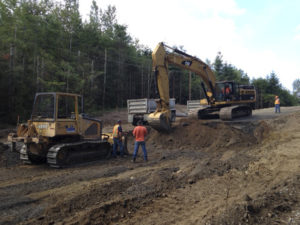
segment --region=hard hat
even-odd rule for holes
[[[117,123],[121,123],[121,122],[120,118],[118,121],[117,119]]]

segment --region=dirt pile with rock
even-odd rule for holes
[[[268,125],[264,122],[253,123],[249,122],[244,123],[240,123],[212,122],[203,122],[196,119],[184,119],[180,121],[179,125],[174,128],[170,134],[160,133],[154,130],[153,131],[148,141],[153,145],[166,149],[172,149],[176,148],[183,149],[199,149],[208,148],[215,149],[239,145],[240,146],[248,146],[260,143],[263,138],[263,135],[267,135],[268,131]]]

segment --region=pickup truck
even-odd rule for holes
[[[136,126],[138,121],[142,119],[143,124],[147,125],[148,123],[148,115],[156,110],[156,103],[155,99],[149,99],[145,98],[143,99],[131,99],[127,100],[128,118],[128,122],[135,126]],[[175,101],[174,97],[170,99],[171,119],[174,123],[176,116]]]

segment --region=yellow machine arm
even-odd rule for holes
[[[157,130],[162,131],[170,131],[171,125],[169,103],[169,88],[168,67],[168,63],[170,63],[184,69],[191,71],[200,76],[208,89],[207,92],[205,92],[208,103],[214,103],[214,91],[215,87],[216,79],[212,71],[209,66],[199,59],[176,49],[170,47],[161,42],[156,47],[152,54],[153,65],[153,69],[155,72],[158,90],[160,98],[159,102],[157,102],[157,108],[155,112],[149,115],[148,121],[151,126]],[[168,48],[172,51],[167,51]]]

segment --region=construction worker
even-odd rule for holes
[[[147,152],[145,144],[145,137],[147,134],[148,133],[146,128],[143,126],[142,125],[142,121],[138,121],[138,126],[134,128],[133,133],[133,134],[135,137],[134,151],[133,156],[132,162],[135,162],[139,147],[141,144],[144,156],[144,161],[148,162],[147,153]]]
[[[275,107],[275,113],[280,113],[280,100],[278,96],[275,96],[275,103],[274,101]]]
[[[122,140],[122,129],[121,122],[122,124],[121,120],[118,120],[116,125],[113,128],[113,157],[117,158],[117,148],[119,145],[120,149],[120,156],[123,157],[124,155]]]
[[[224,97],[224,100],[227,100],[231,98],[229,96],[231,92],[230,86],[229,88],[229,85],[226,85],[224,90],[224,86],[222,89],[222,93]]]

